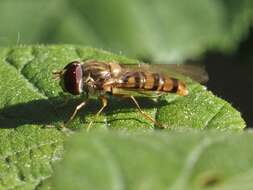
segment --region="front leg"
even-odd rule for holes
[[[66,123],[65,122],[64,126],[68,126],[69,124],[74,118],[80,109],[85,106],[88,100],[88,99],[82,102],[78,105],[76,107],[73,113]]]

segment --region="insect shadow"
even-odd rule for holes
[[[62,97],[54,97],[54,98],[34,100],[29,102],[13,105],[0,109],[0,128],[15,128],[22,125],[31,124],[49,126],[61,123],[62,124],[69,119],[75,108],[82,100],[78,98],[74,99],[70,99],[64,106]],[[129,109],[135,109],[137,113],[136,107],[131,100],[127,98],[121,99],[113,97],[109,99],[109,104],[107,108],[103,111],[106,115],[113,114],[119,112],[128,112]],[[85,121],[85,115],[90,114],[94,114],[101,108],[101,104],[99,100],[95,99],[91,99],[86,106],[79,111],[76,117],[80,117],[81,119]],[[156,102],[149,98],[137,98],[138,102],[143,109],[148,108],[156,108],[168,103],[169,102],[162,101]],[[118,121],[120,118],[117,118]]]

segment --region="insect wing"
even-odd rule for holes
[[[128,97],[132,96],[137,97],[143,97],[156,98],[166,93],[162,92],[154,91],[147,91],[140,89],[130,89],[118,88],[114,88],[113,91],[113,95],[115,96]]]
[[[125,70],[139,71],[146,72],[151,72],[155,73],[156,72],[166,76],[182,79],[180,80],[186,80],[187,76],[194,80],[201,83],[206,83],[208,80],[208,75],[206,71],[204,66],[200,64],[188,64],[190,63],[184,64],[149,64],[142,63],[138,64],[125,64],[121,67]]]

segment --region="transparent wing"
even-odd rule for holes
[[[122,67],[126,70],[130,70],[151,72],[155,72],[172,77],[184,79],[184,77],[189,77],[194,80],[201,83],[206,83],[208,80],[208,75],[206,71],[204,66],[200,64],[191,63],[183,64],[151,64],[142,63],[138,64],[123,64]]]
[[[166,93],[163,92],[155,91],[147,91],[140,89],[131,89],[117,88],[113,88],[113,95],[116,96],[128,97],[132,96],[139,97],[147,97],[156,98]]]

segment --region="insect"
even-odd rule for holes
[[[120,64],[116,62],[106,62],[94,60],[88,60],[83,62],[79,61],[74,61],[66,65],[63,70],[54,72],[55,78],[60,79],[60,84],[63,90],[73,95],[80,95],[84,93],[87,93],[87,98],[78,105],[69,119],[66,123],[67,126],[73,119],[80,109],[85,106],[90,96],[98,96],[102,103],[102,106],[95,115],[98,116],[108,104],[107,95],[123,97],[129,97],[136,106],[138,110],[144,117],[152,122],[160,128],[165,128],[153,118],[142,110],[135,98],[136,95],[150,97],[156,97],[166,93],[175,93],[181,96],[187,96],[188,92],[186,84],[182,81],[163,72],[163,71],[168,70],[161,65],[135,64]],[[206,74],[203,69],[193,68],[199,72],[192,72],[191,76],[202,79]],[[193,69],[186,66],[186,72]],[[174,66],[174,71],[181,67]],[[92,121],[87,128],[89,129],[92,124]]]

